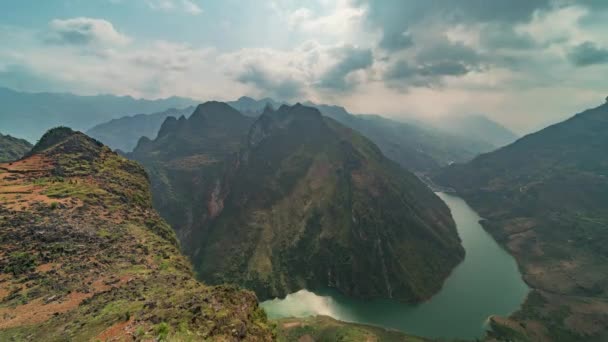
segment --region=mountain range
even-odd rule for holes
[[[606,231],[608,224],[608,157],[608,103],[580,113],[565,121],[524,137],[514,143],[495,151],[478,157],[466,164],[453,165],[435,173],[434,180],[441,185],[452,187],[485,218],[482,225],[517,259],[525,281],[534,289],[520,310],[510,319],[493,320],[493,326],[508,339],[571,341],[599,341],[608,339],[608,235]]]
[[[457,124],[440,125],[432,122],[403,122],[389,119],[376,115],[354,115],[347,112],[343,107],[317,104],[305,101],[305,105],[317,108],[323,114],[361,133],[378,145],[385,155],[411,171],[425,173],[450,163],[467,161],[481,153],[490,151],[516,139],[515,135],[503,127],[481,116],[463,119]],[[169,116],[177,117],[181,114],[191,114],[191,110],[187,109],[180,113],[170,111],[146,116],[126,117],[93,127],[87,133],[114,148],[118,148],[127,152],[132,150],[135,146],[134,142],[142,136],[154,139],[165,118]],[[283,103],[267,98],[258,101],[248,97],[242,97],[235,101],[226,102],[246,116],[257,117],[262,113],[265,107],[279,108]]]
[[[115,118],[140,113],[153,113],[167,110],[169,108],[183,108],[194,105],[196,101],[190,99],[175,97],[157,100],[135,99],[129,96],[100,95],[94,96],[80,96],[67,93],[27,93],[0,87],[0,101],[3,105],[0,109],[0,126],[5,134],[9,134],[34,142],[45,132],[50,128],[63,125],[79,130],[86,130],[98,124],[103,123]]]
[[[363,298],[382,297],[414,302],[428,298],[438,291],[452,268],[462,260],[464,254],[448,207],[413,175],[385,157],[375,145],[360,134],[330,118],[324,117],[317,109],[298,104],[291,106],[284,105],[275,110],[268,106],[258,118],[247,117],[225,103],[209,102],[198,106],[190,118],[167,118],[154,141],[143,137],[130,157],[143,163],[151,177],[156,207],[173,226],[202,279],[213,284],[227,282],[240,284],[255,291],[262,299],[285,295],[303,288],[314,289],[332,287],[350,295]]]

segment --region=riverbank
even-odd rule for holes
[[[297,317],[324,315],[343,321],[374,325],[429,338],[472,339],[483,337],[487,327],[486,322],[491,315],[507,316],[518,310],[528,292],[528,288],[522,279],[514,259],[479,225],[480,217],[461,198],[448,194],[438,193],[439,197],[450,207],[466,252],[465,260],[455,268],[440,292],[428,301],[417,305],[409,305],[390,300],[378,300],[366,301],[353,299],[331,290],[321,291],[314,293],[304,290],[292,294],[281,300],[276,299],[262,303],[270,318]]]

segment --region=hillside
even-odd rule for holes
[[[85,130],[104,122],[127,115],[132,115],[138,113],[154,113],[167,110],[169,108],[183,108],[194,105],[195,101],[189,99],[174,97],[156,100],[136,99],[129,96],[100,95],[94,96],[81,96],[65,93],[27,93],[0,87],[0,102],[3,106],[0,110],[0,126],[4,134],[9,134],[27,139],[34,142],[47,130],[60,125],[67,126],[80,130]]]
[[[22,139],[15,138],[9,135],[4,135],[0,133],[0,162],[5,162],[14,161],[24,156],[33,146],[27,141]]]
[[[391,297],[406,301],[420,301],[437,292],[450,271],[462,258],[464,254],[447,206],[414,176],[387,159],[369,140],[331,119],[325,118],[315,109],[301,105],[283,106],[278,110],[267,109],[255,122],[225,104],[211,102],[199,106],[191,118],[167,119],[154,142],[143,138],[131,157],[142,162],[151,174],[157,208],[176,230],[185,250],[193,259],[201,278],[212,283],[234,282],[255,290],[261,298],[280,296],[304,288],[334,287],[347,294],[360,297]]]
[[[492,153],[482,155],[465,165],[454,165],[438,173],[434,179],[442,185],[453,187],[462,196],[485,218],[484,227],[516,257],[526,281],[534,290],[521,310],[513,316],[515,323],[498,319],[509,332],[527,335],[532,341],[544,336],[554,341],[595,340],[606,340],[608,333],[608,236],[605,231],[608,224],[608,160],[605,155],[608,150],[608,103],[576,115],[570,119],[527,136],[512,144]]]
[[[0,340],[64,341],[107,340],[201,340],[205,339],[266,341],[272,338],[271,328],[253,293],[228,285],[207,286],[195,281],[190,263],[180,254],[175,234],[153,209],[146,173],[138,164],[119,156],[98,142],[68,128],[57,128],[46,133],[27,158],[11,164],[0,164],[0,325]]]

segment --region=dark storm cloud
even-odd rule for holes
[[[299,97],[303,92],[303,84],[291,78],[278,79],[274,77],[260,67],[255,65],[250,65],[245,68],[245,71],[238,76],[236,80],[239,82],[252,85],[263,92],[265,96],[267,96],[282,100],[287,100]]]
[[[479,53],[473,49],[460,43],[445,41],[441,41],[424,47],[417,53],[417,60],[420,62],[432,62],[448,60],[458,62],[469,65],[477,65],[481,63],[483,59]]]
[[[499,1],[477,0],[435,0],[431,1],[411,0],[356,0],[357,3],[367,8],[366,15],[367,22],[372,26],[380,28],[386,36],[407,32],[409,27],[429,17],[438,17],[447,22],[495,22],[512,23],[529,21],[536,10],[550,9],[551,0],[519,0]]]
[[[608,63],[608,49],[600,47],[595,44],[591,42],[585,42],[575,47],[569,52],[568,57],[571,62],[575,65],[581,67],[593,65],[598,64],[604,64]]]
[[[339,62],[328,70],[321,78],[317,86],[323,88],[340,91],[348,91],[353,89],[356,85],[356,83],[347,79],[348,75],[355,71],[366,69],[373,64],[373,55],[371,49],[364,49],[353,47],[344,47],[335,52],[342,58]]]
[[[434,86],[440,84],[443,77],[448,76],[461,76],[470,72],[471,68],[461,62],[446,60],[429,63],[420,64],[415,66],[410,64],[404,60],[399,60],[390,65],[384,74],[384,80],[387,85],[394,88],[400,88],[404,89],[411,86],[426,87]]]

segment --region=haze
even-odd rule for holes
[[[394,117],[484,114],[518,133],[526,133],[563,119],[583,108],[591,107],[604,95],[608,82],[604,76],[608,70],[608,41],[604,24],[608,19],[608,2],[588,0],[523,0],[503,2],[457,1],[382,1],[356,0],[261,1],[157,0],[44,0],[2,1],[0,11],[0,85],[18,90],[127,95],[148,98],[179,96],[201,100],[231,100],[243,95],[289,101],[307,99],[315,102],[341,105],[356,113],[376,113]]]

